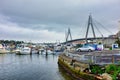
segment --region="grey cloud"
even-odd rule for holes
[[[15,23],[17,24],[21,27],[36,30],[44,30],[53,31],[61,33],[64,33],[67,28],[69,27],[71,28],[74,35],[81,34],[81,28],[84,34],[85,34],[86,25],[89,13],[91,12],[93,16],[94,20],[95,19],[110,29],[114,27],[117,27],[117,23],[113,23],[113,21],[117,21],[120,17],[120,13],[119,15],[120,9],[120,1],[118,0],[103,0],[105,1],[97,0],[76,0],[1,0],[0,3],[0,14],[2,14],[9,17],[10,18],[6,20],[9,22]],[[116,32],[118,30],[114,28],[114,32]]]

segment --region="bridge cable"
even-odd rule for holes
[[[94,21],[98,24],[105,30],[111,34],[114,34],[112,32],[100,23],[98,21],[94,19]]]
[[[103,35],[94,22],[93,24],[98,32],[99,32],[102,37],[103,37]]]

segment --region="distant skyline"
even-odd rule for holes
[[[108,29],[110,32],[109,32],[105,30],[100,26],[98,24],[98,27],[101,31],[104,36],[112,35],[111,34],[111,32],[115,34],[117,33],[119,28],[117,27],[120,26],[117,21],[120,21],[120,0],[0,0],[0,39],[17,40],[27,41],[38,42],[54,42],[58,41],[62,42],[65,41],[65,33],[69,27],[70,27],[73,39],[76,39],[85,37],[85,33],[87,25],[88,17],[90,13],[92,14],[93,18],[103,25],[104,25],[105,29]],[[95,34],[99,36],[100,36],[99,32]],[[91,31],[88,32],[90,33],[89,37],[91,37]]]

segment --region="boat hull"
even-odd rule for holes
[[[24,48],[16,52],[16,54],[25,55],[29,55],[31,52],[31,48],[27,47]]]

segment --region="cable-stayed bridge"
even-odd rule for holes
[[[92,15],[90,14],[88,19],[86,31],[84,31],[85,33],[85,37],[84,38],[76,39],[72,40],[72,36],[70,28],[68,28],[68,32],[66,34],[66,38],[65,36],[66,42],[64,43],[74,43],[72,42],[81,43],[87,43],[91,42],[96,43],[111,44],[115,42],[117,37],[117,35],[113,35],[113,34],[110,30],[105,27],[100,23],[92,18]],[[105,30],[107,34],[108,33],[111,35],[107,37],[104,37],[104,34],[102,30],[101,29],[101,28]],[[93,37],[89,37],[88,35],[89,35],[90,28],[92,31]],[[97,34],[101,34],[100,35],[100,37],[98,37],[97,38]],[[97,33],[96,35],[96,30],[97,32]]]

